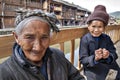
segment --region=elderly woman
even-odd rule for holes
[[[58,32],[59,30],[56,26],[53,20],[50,20],[52,16],[41,11],[35,10],[31,11],[26,11],[22,14],[19,15],[16,20],[16,28],[14,33],[13,34],[16,42],[13,47],[13,53],[11,57],[6,61],[0,65],[0,80],[84,80],[83,76],[81,75],[80,74],[78,70],[64,57],[64,53],[57,49],[50,48],[49,46],[51,34],[51,31],[55,31]],[[55,17],[54,17],[51,19],[55,19]]]

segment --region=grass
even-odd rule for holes
[[[10,57],[4,57],[6,58],[1,58],[0,60],[0,64],[1,63]]]
[[[120,19],[117,19],[117,22],[120,26]]]

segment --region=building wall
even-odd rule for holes
[[[41,9],[46,12],[55,13],[57,17],[63,26],[64,25],[72,23],[70,24],[72,24],[76,22],[75,20],[77,20],[77,16],[76,18],[77,13],[78,13],[80,14],[77,15],[85,14],[81,12],[79,13],[80,12],[76,12],[78,11],[77,8],[77,7],[69,5],[71,4],[66,5],[66,2],[64,5],[64,2],[60,3],[62,2],[57,2],[61,0],[56,1],[58,0],[53,1],[55,0],[0,0],[0,17],[1,15],[0,20],[0,28],[13,28],[15,27],[14,24],[16,14],[15,10],[19,9],[17,8],[36,9]]]

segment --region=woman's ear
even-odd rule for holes
[[[11,32],[13,33],[13,36],[16,42],[18,43],[18,36],[15,32]]]

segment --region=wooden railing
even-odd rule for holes
[[[60,44],[60,48],[64,53],[64,43],[67,41],[71,41],[70,52],[70,59],[71,63],[74,63],[74,57],[75,43],[75,39],[81,38],[84,34],[88,32],[87,28],[85,27],[83,28],[66,28],[60,29],[62,30],[58,33],[53,33],[52,39],[51,40],[50,45],[59,44]],[[14,37],[13,39],[12,35],[8,35],[6,36],[0,36],[0,58],[1,58],[11,55],[12,51],[11,53],[12,49],[12,46],[14,42]],[[118,42],[120,39],[120,25],[113,25],[111,26],[107,26],[106,29],[105,33],[109,35],[110,35],[110,36],[114,43]],[[81,66],[79,65],[78,65],[79,67]]]
[[[114,43],[114,44],[118,42],[119,40],[120,42],[120,25],[115,25],[113,26],[108,26],[106,29],[105,33],[109,35]]]

